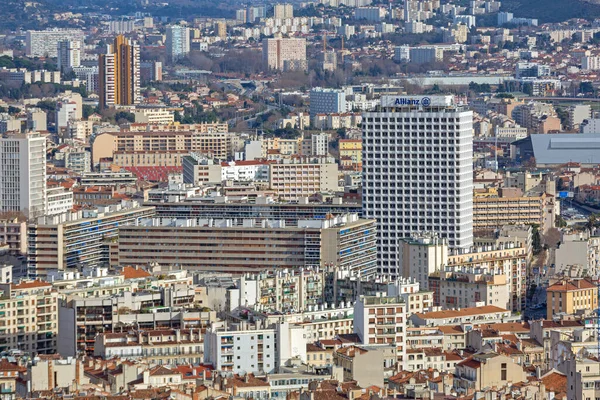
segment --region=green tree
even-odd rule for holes
[[[585,94],[593,94],[595,91],[592,82],[588,81],[583,81],[585,82],[581,82],[579,88],[579,92]]]
[[[84,104],[82,108],[82,115],[84,119],[86,119],[93,114],[98,112],[98,108],[85,104]]]
[[[542,246],[541,235],[539,231],[539,225],[533,223],[532,228],[532,245],[534,254],[539,254],[542,249]]]
[[[118,122],[123,120],[127,122],[135,122],[135,115],[132,113],[125,111],[118,111],[115,115],[115,120]]]

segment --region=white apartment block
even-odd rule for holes
[[[223,323],[214,323],[206,332],[204,339],[204,362],[213,365],[217,371],[231,371],[238,374],[245,373],[273,373],[277,371],[278,367],[286,365],[288,361],[295,358],[302,362],[306,362],[306,346],[307,342],[305,330],[302,326],[282,322],[268,328],[250,327],[243,323],[237,326],[232,326],[235,330],[228,330]]]
[[[354,332],[358,334],[363,344],[368,345],[385,345],[396,344],[398,361],[402,365],[405,359],[406,353],[406,321],[407,317],[406,304],[403,298],[394,296],[387,297],[371,296],[362,296],[354,303]]]
[[[296,70],[306,70],[307,65],[306,56],[306,39],[302,38],[279,38],[268,38],[263,40],[262,44],[263,56],[263,60],[268,69],[289,71]]]
[[[440,270],[447,264],[448,258],[448,244],[446,239],[443,239],[433,234],[425,234],[419,235],[415,234],[410,238],[404,239],[402,253],[402,276],[414,278],[422,289],[428,289],[429,285],[428,281],[429,275]]]
[[[57,67],[59,71],[64,72],[72,70],[75,67],[79,67],[81,62],[81,43],[77,41],[67,40],[58,42],[57,49]]]
[[[55,58],[58,54],[58,43],[64,41],[70,41],[79,42],[80,44],[84,43],[85,37],[83,31],[75,29],[51,29],[53,30],[35,31],[30,30],[26,32],[26,55],[29,57],[48,57]]]
[[[57,105],[56,116],[56,125],[57,129],[67,128],[70,122],[77,119],[78,109],[77,104],[73,102],[62,102]]]
[[[110,359],[114,357],[119,357],[137,360],[142,359],[150,364],[163,365],[185,365],[202,363],[204,347],[202,329],[158,329],[156,330],[144,330],[115,333],[100,333],[95,338],[94,355],[106,359]]]
[[[600,70],[600,56],[584,56],[581,61],[583,70]]]
[[[0,212],[6,212],[21,211],[32,217],[43,215],[46,211],[46,137],[38,133],[6,135],[0,138]]]
[[[171,110],[161,109],[152,108],[150,109],[137,109],[133,111],[135,118],[135,123],[142,123],[164,125],[174,124],[174,114]]]
[[[288,3],[284,3],[286,4],[275,4],[274,7],[274,19],[278,19],[282,20],[284,19],[293,18],[293,5]]]
[[[184,57],[190,52],[190,29],[186,27],[178,25],[172,25],[167,27],[166,32],[166,43],[167,53],[170,59],[175,61]]]
[[[75,75],[86,87],[89,92],[98,92],[99,76],[99,71],[98,66],[86,67],[88,66],[81,66],[72,68]]]
[[[310,152],[308,153],[312,156],[327,156],[329,153],[329,134],[325,133],[319,134],[312,134],[310,138]],[[303,151],[303,154],[307,154]]]
[[[469,249],[473,242],[472,219],[473,186],[472,167],[472,151],[473,144],[472,113],[454,104],[452,96],[419,97],[415,96],[383,96],[380,110],[363,113],[363,211],[366,218],[376,219],[379,225],[378,236],[379,272],[397,276],[402,274],[402,240],[417,232],[433,232],[448,240],[450,248]]]
[[[59,215],[64,213],[73,209],[73,192],[68,190],[61,186],[56,186],[47,188],[46,193],[47,204],[46,209],[46,215]]]
[[[253,182],[260,181],[267,182],[269,179],[269,164],[265,162],[255,161],[232,161],[221,163],[221,180],[224,181]]]
[[[109,33],[123,34],[131,32],[135,30],[135,20],[119,20],[115,21],[108,21],[108,29]]]
[[[51,71],[41,70],[29,71],[23,68],[19,69],[13,68],[9,69],[2,67],[4,68],[0,68],[0,81],[7,82],[20,83],[18,84],[39,82],[46,83],[60,83],[61,81],[59,71]]]

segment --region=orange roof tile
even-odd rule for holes
[[[151,276],[151,274],[144,270],[140,268],[129,267],[125,267],[124,266],[122,275],[123,274],[125,279],[135,279],[146,278]]]

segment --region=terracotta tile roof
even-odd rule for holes
[[[440,326],[436,328],[444,334],[462,334],[466,333],[464,332],[462,327],[458,325],[454,326]]]
[[[446,359],[446,361],[458,361],[462,360],[462,358],[458,353],[454,352],[444,352]]]
[[[481,367],[481,362],[476,360],[471,357],[468,358],[461,362],[457,363],[458,366],[465,366],[470,368],[477,369]]]
[[[53,286],[47,282],[44,282],[39,280],[35,280],[33,281],[28,281],[22,282],[18,284],[12,284],[11,287],[12,290],[19,290],[35,288],[49,287]]]
[[[544,320],[543,323],[543,327],[544,329],[553,328],[573,328],[583,326],[583,324],[581,321],[567,320],[562,320],[558,322],[557,322],[550,320]]]
[[[318,352],[327,351],[327,350],[317,345],[311,343],[307,343],[306,347],[306,351],[309,352]]]
[[[173,370],[181,374],[183,379],[199,379],[203,378],[204,371],[206,371],[206,376],[209,380],[212,376],[212,372],[213,368],[211,365],[178,365]]]
[[[254,374],[249,374],[242,376],[235,374],[233,378],[228,380],[226,385],[228,388],[239,387],[270,387],[270,383],[263,379],[255,377]]]
[[[123,274],[125,279],[135,279],[146,278],[151,276],[151,274],[144,270],[140,268],[128,267],[124,267],[122,273]]]
[[[159,365],[153,368],[149,371],[150,376],[151,376],[174,375],[179,373],[165,367]]]
[[[342,354],[349,357],[355,357],[356,354],[364,354],[368,352],[368,350],[355,346],[344,346],[346,347],[342,347],[337,350],[336,351],[337,354]]]
[[[23,367],[20,366],[14,363],[12,363],[5,359],[1,359],[0,362],[0,371],[18,371],[22,372],[27,371],[27,368]]]
[[[546,387],[547,392],[553,391],[556,393],[566,394],[567,390],[567,379],[566,375],[554,370],[553,370],[542,376],[540,380]]]
[[[528,322],[511,322],[507,323],[497,323],[480,325],[480,327],[486,326],[487,328],[495,330],[499,332],[511,332],[530,333],[530,326]]]
[[[563,292],[580,290],[595,289],[596,285],[586,279],[576,279],[574,280],[564,280],[557,282],[549,287],[548,286],[547,292]]]

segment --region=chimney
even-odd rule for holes
[[[76,359],[76,364],[75,362],[76,367],[75,376],[75,381],[77,385],[80,385],[81,383],[81,378],[80,373],[81,363],[79,359]]]
[[[55,387],[54,377],[53,366],[53,361],[51,360],[47,360],[48,364],[48,390],[53,390]]]

